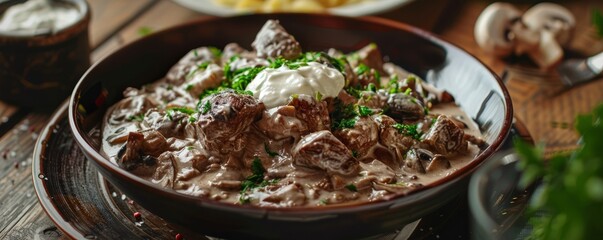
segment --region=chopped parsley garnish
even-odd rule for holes
[[[192,123],[196,122],[197,120],[197,118],[192,115],[190,116],[189,117],[189,122]]]
[[[603,13],[598,9],[593,9],[592,12],[591,17],[591,21],[599,37],[603,37]]]
[[[393,76],[390,80],[387,87],[387,92],[390,93],[398,93],[399,91],[399,86],[398,82],[399,80],[397,75],[393,75]]]
[[[357,150],[353,150],[352,152],[352,156],[355,158],[359,157],[358,156],[358,151]]]
[[[211,108],[211,104],[209,100],[205,101],[205,105],[204,103],[203,105],[201,113],[204,114],[208,113]]]
[[[197,112],[193,109],[185,107],[171,107],[166,110],[166,111],[170,111],[168,110],[180,112],[185,114],[190,115],[195,113]]]
[[[332,122],[332,129],[354,128],[356,122],[356,118],[358,115],[353,104],[345,104],[339,99],[335,97],[334,110],[330,115]]]
[[[377,82],[380,82],[381,76],[379,72],[375,70],[374,73],[374,77]]]
[[[193,88],[193,84],[187,84],[185,90],[188,91],[192,90]]]
[[[279,180],[274,179],[272,180],[264,180],[264,174],[266,171],[262,164],[261,160],[257,157],[254,157],[253,162],[252,160],[251,167],[252,175],[248,176],[241,184],[241,189],[239,201],[242,203],[249,203],[250,199],[246,192],[258,187],[263,187],[275,183]]]
[[[422,133],[418,131],[418,125],[414,124],[403,124],[397,123],[391,126],[399,131],[398,132],[407,136],[409,136],[416,140],[420,140]]]
[[[358,112],[360,116],[369,116],[373,114],[373,113],[372,109],[366,106],[358,105]]]
[[[354,87],[348,87],[346,90],[346,92],[355,98],[358,99],[361,97],[361,92],[363,92],[359,89]]]
[[[152,33],[153,31],[150,27],[146,26],[143,26],[138,29],[138,34],[141,36],[146,36]]]
[[[130,115],[127,119],[130,121],[142,122],[144,119],[144,115],[142,112],[141,114],[135,115]]]
[[[251,91],[239,90],[233,89],[228,87],[220,86],[221,87],[207,89],[205,90],[200,94],[199,95],[199,99],[203,99],[208,96],[215,94],[217,94],[226,90],[233,90],[238,94],[250,95],[253,96],[253,94]]]
[[[322,101],[323,95],[318,91],[315,92],[315,97],[316,101],[320,101],[318,102]]]
[[[370,71],[370,67],[369,67],[366,65],[362,63],[360,63],[354,70],[354,71],[357,75],[361,75],[366,73]]]
[[[186,78],[189,79],[196,73],[201,70],[203,70],[207,69],[207,68],[211,62],[207,61],[204,61],[196,66],[196,68],[192,69],[188,75],[187,74]]]
[[[208,47],[209,51],[211,52],[213,56],[218,57],[222,56],[222,51],[219,49],[215,47],[211,46],[212,47]]]
[[[353,192],[357,192],[358,191],[356,186],[352,184],[349,184],[344,187]]]
[[[247,68],[241,69],[236,71],[233,77],[231,85],[232,89],[238,90],[241,91],[245,91],[246,88],[249,83],[255,78],[258,73],[265,69],[265,67],[256,67],[252,68]]]
[[[186,146],[186,149],[189,150],[189,151],[194,149],[194,146]]]
[[[348,128],[352,128],[355,126],[357,119],[355,118],[350,118],[348,119],[343,119],[337,123],[336,124],[335,128],[338,129]]]
[[[271,157],[279,156],[279,154],[278,153],[271,150],[270,149],[268,144],[266,143],[264,143],[264,147],[267,154]]]
[[[377,88],[375,85],[376,84],[370,83],[369,83],[366,88],[367,92],[368,91],[376,92]]]

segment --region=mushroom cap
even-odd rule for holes
[[[522,17],[523,22],[531,29],[538,31],[548,31],[552,32],[559,45],[566,46],[570,43],[576,23],[574,15],[566,8],[558,4],[546,2],[535,5],[526,11]]]
[[[512,5],[508,3],[495,2],[486,7],[477,20],[474,29],[474,36],[478,45],[487,52],[500,56],[507,56],[513,52],[514,42],[509,39],[507,35],[509,29],[516,21],[521,20],[521,12]]]

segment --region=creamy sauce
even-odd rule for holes
[[[481,141],[479,128],[455,103],[437,99],[445,90],[436,89],[419,80],[400,79],[387,92],[385,83],[378,91],[365,90],[357,97],[351,96],[343,74],[327,63],[311,62],[297,69],[267,67],[260,71],[244,89],[253,92],[253,97],[240,91],[226,90],[206,96],[199,100],[193,97],[228,81],[216,76],[234,74],[226,70],[219,72],[227,61],[189,56],[184,58],[164,78],[141,89],[127,89],[124,98],[110,109],[105,116],[102,132],[102,152],[115,163],[138,176],[156,184],[186,194],[234,204],[249,204],[258,206],[287,207],[321,206],[386,200],[394,196],[409,194],[454,173],[472,161],[487,144]],[[360,84],[370,82],[374,74],[347,73],[346,77]],[[187,81],[177,80],[189,72],[182,69],[197,69],[196,75]],[[198,68],[199,64],[209,60],[214,67]],[[277,45],[269,48],[281,51],[287,47]],[[380,81],[388,82],[393,78],[391,74]],[[346,110],[356,115],[342,117]],[[288,41],[292,41],[286,34],[280,32]],[[242,52],[247,56],[255,54],[251,52]],[[385,64],[378,61],[377,68]],[[188,87],[192,81],[195,87]]]
[[[332,97],[336,97],[343,88],[345,83],[343,75],[337,70],[320,63],[310,62],[307,66],[303,66],[296,69],[290,69],[284,65],[276,69],[266,69],[259,73],[245,89],[253,93],[254,97],[265,104],[267,108],[270,108],[287,104],[291,96],[303,94],[311,96],[315,96],[319,93],[323,98]]]
[[[43,0],[29,0],[24,3],[11,6],[4,13],[0,21],[0,31],[7,32],[16,32],[26,34],[52,33],[63,29],[75,23],[81,16],[81,14],[77,8],[67,3],[56,3],[59,1]]]

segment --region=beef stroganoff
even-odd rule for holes
[[[130,87],[124,91],[124,98],[107,111],[102,128],[102,151],[119,166],[158,185],[186,194],[237,204],[278,207],[324,206],[382,200],[418,190],[466,165],[486,146],[475,123],[455,104],[453,96],[384,59],[377,45],[370,44],[354,52],[344,53],[336,49],[327,49],[323,52],[302,51],[302,45],[275,20],[269,20],[258,33],[250,51],[234,42],[219,49],[210,45],[193,49],[171,68],[164,78],[138,89]]]

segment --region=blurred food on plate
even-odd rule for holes
[[[329,8],[352,4],[355,4],[363,2],[371,2],[375,0],[212,0],[221,5],[232,8],[238,11],[245,12],[322,12]]]

